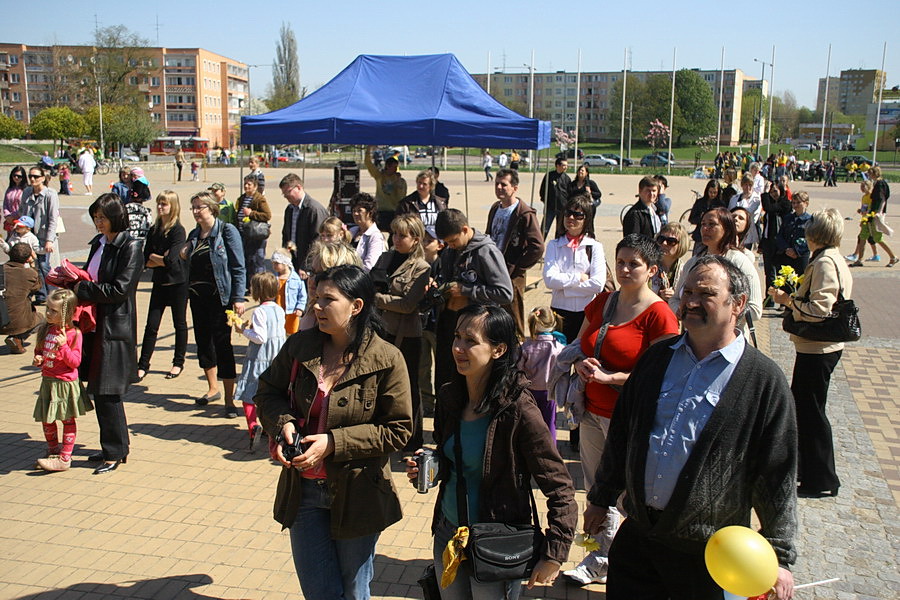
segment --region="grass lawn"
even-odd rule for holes
[[[35,164],[44,150],[52,152],[53,148],[52,144],[41,145],[43,144],[17,146],[4,143],[0,145],[0,163],[8,163]],[[32,152],[26,152],[20,148],[27,148]]]

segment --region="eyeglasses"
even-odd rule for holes
[[[573,210],[568,210],[564,213],[566,217],[571,217],[577,220],[584,220],[586,216],[584,212],[577,211]]]
[[[202,205],[198,206],[191,206],[191,211],[194,212],[200,212],[204,209],[209,207],[206,205]]]
[[[16,178],[20,178],[24,177],[22,175],[18,173],[15,173],[11,175],[13,176],[11,177]]]
[[[29,173],[28,178],[32,180],[39,179],[44,177],[44,175],[38,174],[30,174]]]
[[[661,236],[657,236],[656,241],[659,244],[665,244],[674,245],[678,244],[678,239],[674,237],[665,236],[659,235]]]

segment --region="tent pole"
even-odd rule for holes
[[[465,193],[465,197],[466,215],[468,218],[469,209],[468,196],[467,173],[467,147],[464,147],[463,160],[464,187]]]
[[[548,199],[549,181],[549,170],[550,166],[549,164],[550,150],[552,146],[548,146],[546,154],[546,163],[545,167],[546,170],[542,184],[544,188],[544,196],[543,194],[544,201],[543,205],[544,221],[542,221],[542,227],[549,215],[547,199]]]
[[[303,149],[302,156],[303,158],[302,173],[301,177],[304,183],[304,187],[306,184],[305,172],[306,164],[306,153],[307,145],[304,144]]]
[[[536,180],[537,170],[533,164],[531,165],[532,175],[532,183],[530,205],[533,207],[536,188]],[[539,152],[537,149],[534,154],[538,156],[535,157],[539,159]]]

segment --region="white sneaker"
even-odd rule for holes
[[[573,569],[562,572],[564,576],[581,586],[588,585],[594,583],[606,583],[608,567],[608,562],[604,561],[596,568],[591,568],[584,564],[580,564]]]

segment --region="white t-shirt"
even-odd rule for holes
[[[489,234],[496,246],[502,250],[508,231],[508,227],[511,216],[518,206],[519,201],[517,200],[510,206],[505,208],[500,205],[494,215],[491,230]]]

